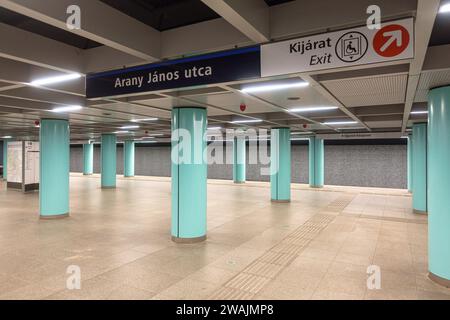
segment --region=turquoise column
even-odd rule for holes
[[[310,187],[315,188],[322,188],[324,184],[324,140],[316,137],[311,137],[309,140],[309,181]]]
[[[116,147],[117,139],[115,134],[102,134],[101,139],[101,188],[116,188],[116,174],[117,158],[116,160],[117,152]]]
[[[8,140],[3,140],[3,180],[7,181],[7,161],[8,147],[7,149],[8,144]]]
[[[245,183],[246,179],[246,142],[245,137],[234,137],[233,142],[233,177],[234,183],[240,184],[241,183]]]
[[[66,120],[52,119],[42,119],[40,126],[40,189],[39,193],[40,215],[41,219],[53,219],[69,216],[69,181],[70,159],[70,141],[69,122]]]
[[[291,142],[290,140],[291,136],[289,128],[273,128],[271,131],[271,180],[271,198],[273,202],[290,202],[291,196]]]
[[[413,125],[412,143],[413,147],[412,154],[413,161],[412,174],[413,188],[412,186],[413,209],[415,213],[427,213],[427,123],[417,123]]]
[[[92,175],[93,173],[93,169],[94,149],[94,145],[91,143],[86,143],[88,144],[83,144],[83,174],[86,175]]]
[[[134,177],[135,173],[135,142],[130,140],[128,140],[124,142],[124,152],[123,150],[124,156],[124,177]]]
[[[412,147],[412,138],[410,134],[407,139],[407,184],[408,192],[412,192]]]
[[[171,155],[172,167],[172,225],[171,232],[173,241],[181,243],[190,243],[202,241],[206,239],[207,213],[207,162],[204,156],[204,151],[207,146],[206,136],[207,124],[207,112],[205,108],[195,107],[179,107],[173,108],[172,115],[172,151]]]
[[[450,169],[450,149],[449,145],[450,141],[450,86],[445,86],[431,90],[428,97],[429,103],[428,148],[428,226],[428,243],[429,275],[431,279],[444,286],[450,287]]]

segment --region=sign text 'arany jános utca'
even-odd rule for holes
[[[94,98],[125,95],[142,92],[146,92],[211,84],[259,78],[261,74],[260,50],[259,46],[233,50],[191,57],[117,70],[88,75],[86,78],[86,90],[88,98]]]

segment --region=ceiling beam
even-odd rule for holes
[[[142,59],[151,62],[159,60],[160,56],[161,48],[160,44],[161,36],[160,32],[97,0],[0,0],[0,6],[18,13],[40,21],[69,32],[73,33],[115,49]],[[78,5],[81,10],[81,29],[68,29],[66,21],[69,16],[66,12],[68,7],[72,5]]]
[[[406,129],[417,90],[421,73],[425,59],[431,35],[440,4],[440,0],[418,0],[417,8],[417,12],[415,24],[415,56],[410,66],[407,89],[405,103],[405,107],[402,124],[402,132],[404,133]]]
[[[45,37],[4,24],[0,23],[0,57],[14,60],[57,71],[68,73],[76,72],[81,73],[83,72],[80,50],[73,47]]]
[[[262,43],[270,41],[269,9],[266,3],[262,0],[201,0],[204,3],[221,16],[232,25],[255,43]]]

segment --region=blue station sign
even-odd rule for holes
[[[162,62],[86,75],[86,95],[88,99],[116,96],[170,89],[236,81],[259,78],[261,77],[261,60],[260,46],[231,50]]]

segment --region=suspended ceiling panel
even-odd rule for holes
[[[154,108],[147,106],[142,106],[134,104],[120,103],[111,103],[113,104],[95,105],[91,107],[95,108],[102,109],[102,114],[104,115],[110,113],[114,114],[115,111],[129,114],[135,118],[150,117],[165,118],[170,119],[171,115],[170,110],[163,110]]]
[[[428,101],[427,97],[428,93],[431,88],[450,84],[450,69],[445,69],[443,70],[436,70],[423,72],[420,77],[419,83],[415,98],[415,102],[426,102]]]
[[[400,128],[402,125],[402,121],[400,120],[395,120],[391,121],[370,121],[364,122],[371,128]]]
[[[394,74],[366,77],[343,79],[324,81],[322,83],[331,93],[347,107],[371,106],[404,103],[405,101],[407,81],[407,73],[402,73],[400,74]]]
[[[328,106],[333,106],[333,104],[321,94],[311,87],[306,87],[302,88],[293,88],[285,90],[276,91],[270,92],[259,93],[253,94],[256,96],[266,101],[270,102],[274,104],[288,109],[305,107]]]
[[[225,109],[227,110],[222,110],[211,107],[212,108],[208,108],[208,115],[212,116],[219,115],[225,115],[235,113],[243,114],[247,114],[265,112],[273,112],[280,111],[280,109],[257,101],[253,99],[248,98],[242,95],[229,92],[227,93],[217,94],[213,94],[201,96],[191,96],[187,98],[193,101]],[[243,102],[246,106],[246,109],[244,113],[240,110],[240,106]]]

